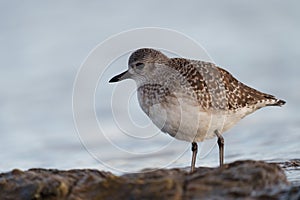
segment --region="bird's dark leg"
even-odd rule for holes
[[[217,142],[219,147],[219,157],[220,167],[223,166],[224,160],[224,139],[220,133],[216,130],[215,129],[215,133],[218,138]]]
[[[196,142],[192,142],[192,149],[191,147],[192,152],[192,156],[191,169],[191,173],[194,172],[195,168],[196,159],[197,151],[198,147]]]

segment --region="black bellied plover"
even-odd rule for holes
[[[221,134],[230,128],[247,115],[265,106],[280,106],[285,104],[285,101],[277,99],[272,95],[260,92],[242,83],[233,77],[230,73],[214,64],[209,62],[200,61],[181,58],[169,58],[159,51],[148,48],[142,48],[133,52],[129,58],[128,65],[128,70],[112,78],[109,82],[117,82],[126,79],[132,79],[136,82],[137,86],[138,101],[143,111],[147,114],[154,124],[164,132],[180,140],[184,140],[192,143],[192,154],[191,171],[194,172],[197,152],[197,142],[212,138],[216,136],[219,149],[219,158],[220,166],[223,166],[224,154],[224,140]]]

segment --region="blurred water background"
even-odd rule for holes
[[[65,169],[90,167],[105,170],[114,170],[94,159],[81,144],[73,122],[72,109],[72,91],[75,78],[81,64],[93,48],[111,35],[133,28],[152,26],[174,29],[191,37],[204,47],[215,62],[229,71],[241,81],[262,91],[272,94],[287,101],[283,108],[267,108],[247,117],[225,135],[225,162],[243,159],[260,159],[270,161],[284,161],[300,157],[300,91],[300,66],[300,22],[299,1],[268,0],[264,1],[173,1],[169,3],[157,0],[149,1],[109,1],[105,3],[98,1],[30,1],[0,1],[0,8],[0,55],[1,61],[0,76],[0,171],[2,172],[17,168],[24,169],[40,167]],[[167,135],[159,134],[156,140],[137,142],[139,141],[125,138],[111,118],[111,106],[98,103],[96,106],[98,115],[106,119],[105,124],[115,143],[131,151],[150,151],[170,141],[174,143],[168,151],[161,151],[155,156],[125,156],[114,150],[113,145],[94,145],[103,154],[102,160],[125,170],[160,166],[157,164],[173,156],[182,155],[167,167],[181,167],[190,165],[191,153],[189,144],[179,141],[174,141]],[[217,147],[209,155],[197,161],[197,165],[210,166],[218,166]],[[141,111],[133,94],[130,109],[134,111],[133,117],[142,124],[148,121]],[[126,69],[126,55],[114,64],[111,73],[107,74],[107,78]],[[96,93],[96,100],[108,99],[113,86],[101,84],[102,91]],[[300,176],[298,171],[287,172],[291,181],[300,181]]]

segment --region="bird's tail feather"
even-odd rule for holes
[[[277,100],[273,103],[268,104],[267,106],[281,106],[285,104],[286,102],[284,100],[276,99]]]

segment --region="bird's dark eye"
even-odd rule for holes
[[[144,63],[138,62],[140,63],[136,63],[136,68],[138,69],[142,69],[144,67]]]

